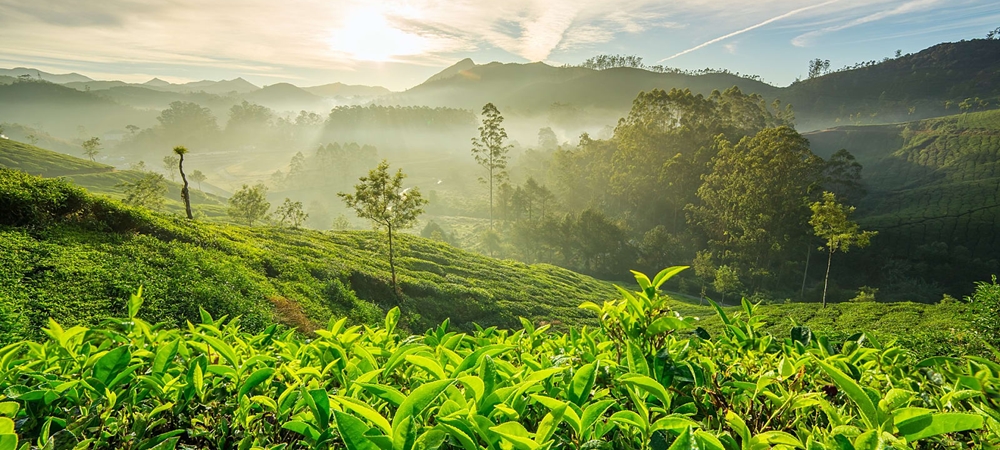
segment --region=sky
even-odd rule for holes
[[[382,86],[398,91],[417,85],[441,69],[467,57],[478,63],[542,61],[552,65],[577,64],[597,54],[640,55],[648,65],[660,64],[684,69],[725,68],[738,73],[758,75],[771,84],[784,86],[806,75],[811,58],[829,59],[832,69],[893,55],[898,50],[911,54],[938,43],[980,38],[1000,25],[1000,3],[995,0],[675,0],[417,0],[383,1],[327,0],[99,0],[0,0],[0,68],[29,67],[53,73],[77,72],[97,79],[143,82],[155,77],[174,82],[244,78],[260,86],[284,81],[304,87],[335,82]]]

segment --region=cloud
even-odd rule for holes
[[[801,34],[791,40],[792,45],[799,47],[805,47],[810,45],[818,37],[824,34],[838,31],[876,21],[890,17],[914,12],[924,10],[941,2],[941,0],[915,0],[903,4],[890,9],[880,11],[857,18],[844,23],[832,26],[828,26],[820,29]]]
[[[661,63],[692,52],[716,43],[739,35],[767,25],[776,21],[788,18],[806,11],[825,6],[838,2],[840,0],[830,0],[823,3],[799,8],[770,18],[761,22],[713,39],[677,53],[659,61]]]

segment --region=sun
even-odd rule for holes
[[[327,42],[331,50],[345,55],[354,60],[382,62],[392,61],[395,57],[417,55],[424,53],[428,46],[427,38],[401,30],[393,25],[382,12],[372,9],[360,9],[351,12],[344,19],[340,27],[332,30],[327,38]]]

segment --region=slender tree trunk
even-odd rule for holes
[[[807,278],[810,259],[811,253],[811,246],[807,245],[807,257],[805,265],[800,293],[800,301],[804,301],[804,289],[806,284]]]
[[[827,291],[829,276],[830,268],[832,260],[832,256],[833,252],[829,250],[828,257],[828,263],[825,277],[823,294],[822,299],[822,305],[825,309],[826,303],[826,299]]]
[[[489,179],[490,201],[490,229],[494,231],[494,223],[493,208],[494,204],[493,171],[492,166],[489,170]],[[492,165],[492,158],[490,164]]]
[[[389,246],[389,259],[391,275],[391,280],[393,291],[397,297],[397,304],[400,299],[400,292],[397,283],[396,273],[394,265],[393,239],[392,226],[388,224]]]
[[[183,200],[185,204],[186,213],[189,220],[193,220],[193,216],[190,201],[189,185],[185,174],[183,170],[183,165],[184,155],[180,153],[179,158],[179,171],[183,181],[183,187],[181,191],[181,195]]]

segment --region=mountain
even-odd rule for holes
[[[79,137],[81,132],[91,136],[101,136],[108,131],[122,131],[127,124],[134,124],[141,127],[148,127],[155,123],[155,118],[158,112],[138,110],[97,94],[106,91],[86,92],[43,81],[37,82],[32,81],[0,86],[0,116],[3,122],[29,124],[54,136],[69,137]]]
[[[968,98],[991,99],[995,106],[1000,95],[1000,40],[977,39],[975,40],[939,44],[915,53],[879,62],[871,61],[851,70],[840,71],[795,83],[781,90],[780,97],[793,105],[799,120],[797,124],[800,129],[825,128],[837,122],[847,124],[857,120],[863,123],[886,123],[915,120],[952,114],[957,111],[959,103]],[[952,102],[949,109],[944,102]]]
[[[176,85],[172,85],[164,88],[178,92],[204,92],[214,94],[227,94],[233,92],[241,94],[249,93],[259,90],[260,88],[240,77],[230,80],[213,81],[207,80]]]
[[[53,74],[30,68],[19,67],[11,69],[0,69],[0,75],[16,78],[23,75],[27,75],[36,80],[42,80],[54,83],[60,84],[72,82],[80,82],[95,81],[90,78],[77,73],[61,74]]]
[[[380,86],[347,85],[342,83],[337,83],[301,88],[312,94],[323,97],[335,98],[368,97],[377,97],[383,95],[390,94],[392,91]]]
[[[476,67],[475,62],[470,58],[466,58],[434,75],[427,79],[425,83],[446,79],[462,73]]]
[[[122,183],[132,183],[144,176],[142,172],[131,170],[117,170],[112,166],[82,159],[12,140],[0,140],[0,168],[14,169],[47,178],[62,177],[96,194],[100,194],[119,199],[124,197]],[[217,220],[227,217],[225,208],[226,198],[204,193],[193,184],[190,190],[193,209],[204,215],[205,219]],[[184,207],[180,200],[181,184],[167,178],[164,210],[174,214],[183,214]]]
[[[492,102],[502,109],[506,108],[530,112],[546,112],[554,103],[579,107],[591,107],[626,112],[639,91],[655,89],[686,88],[707,95],[713,90],[738,86],[746,92],[758,92],[772,97],[777,89],[764,83],[727,74],[717,74],[698,76],[657,73],[641,69],[621,68],[601,71],[577,67],[554,67],[543,63],[515,64],[493,63],[478,65],[463,61],[432,77],[428,81],[401,93],[383,97],[382,103],[408,105],[443,106],[479,110],[485,103]]]
[[[288,110],[295,111],[306,109],[310,110],[323,108],[327,101],[322,98],[294,85],[287,83],[279,83],[267,86],[259,90],[243,95],[243,98],[250,102],[265,106],[278,111],[284,111]]]
[[[154,88],[159,87],[166,87],[171,85],[170,83],[158,78],[154,78],[142,84],[145,86],[154,87]]]
[[[753,79],[726,73],[691,75],[676,73],[658,73],[636,68],[618,68],[599,71],[577,67],[553,67],[542,63],[514,64],[493,63],[478,65],[467,58],[408,90],[379,99],[384,104],[443,106],[477,110],[490,101],[501,108],[524,112],[546,112],[557,104],[568,107],[612,110],[619,116],[624,115],[639,92],[654,89],[689,89],[702,95],[736,86],[746,93],[758,93],[770,101],[779,99],[794,106],[799,130],[815,130],[848,123],[886,123],[934,117],[950,114],[944,103],[949,100],[954,108],[966,98],[992,99],[994,106],[1000,98],[1000,40],[982,39],[940,44],[917,53],[879,62],[871,61],[849,70],[838,71],[783,87],[777,87]]]
[[[129,86],[131,84],[120,81],[74,81],[75,82],[63,83],[64,86],[83,91],[91,90],[92,91],[109,89],[114,87]]]
[[[996,257],[1000,252],[1000,161],[1000,110],[950,116],[898,124],[838,127],[805,134],[814,152],[825,158],[841,148],[850,151],[864,167],[862,181],[868,193],[857,205],[857,217],[862,226],[879,231],[872,248],[866,252],[883,256],[893,255],[924,262],[909,269],[925,271],[922,275],[944,286],[955,283],[968,290],[967,279],[986,279],[1000,268]]]

